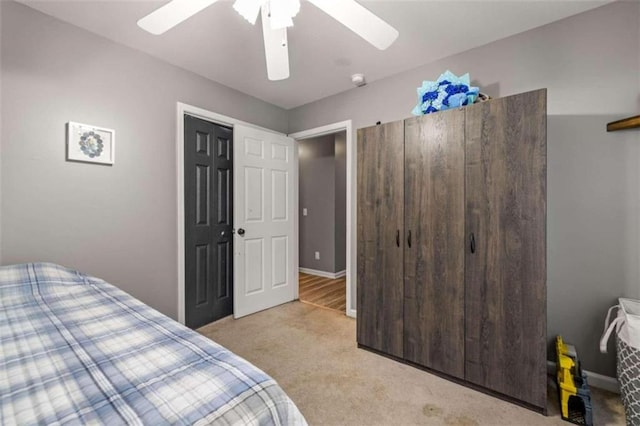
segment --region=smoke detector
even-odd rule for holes
[[[367,84],[365,78],[364,74],[360,73],[356,73],[358,74],[354,74],[351,76],[351,80],[354,85],[358,87],[361,87]]]

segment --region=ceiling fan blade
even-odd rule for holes
[[[155,35],[160,35],[219,0],[173,0],[146,16],[140,19],[137,23],[139,27]]]
[[[266,5],[263,5],[261,14],[262,20],[263,34],[268,78],[273,81],[286,79],[290,76],[289,67],[289,60],[288,51],[287,32],[287,28],[276,29],[272,29],[269,14]]]
[[[381,50],[387,49],[397,38],[399,34],[397,30],[354,0],[308,0],[310,2],[341,23],[358,35],[377,48]]]

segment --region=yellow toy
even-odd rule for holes
[[[590,392],[588,387],[586,375],[582,373],[577,356],[577,353],[574,346],[565,344],[560,336],[557,336],[556,342],[557,362],[557,381],[560,399],[561,409],[561,414],[563,419],[577,424],[592,425],[592,416]],[[569,402],[571,397],[577,398],[582,404],[581,409],[577,412],[570,412],[570,406]]]

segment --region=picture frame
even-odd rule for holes
[[[115,149],[115,130],[71,121],[67,123],[66,146],[66,160],[68,161],[108,165],[114,165]]]

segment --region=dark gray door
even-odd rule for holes
[[[233,240],[232,236],[233,218],[233,184],[232,180],[233,154],[233,130],[185,114],[184,118],[185,222],[185,318],[187,327],[196,328],[233,313]]]
[[[404,162],[404,121],[390,123],[358,130],[357,149],[357,179],[358,183],[357,240],[358,253],[357,268],[357,342],[362,345],[398,357],[403,357],[403,248],[402,244],[404,227],[403,220],[404,188],[403,176]]]
[[[547,352],[546,325],[546,89],[471,105],[466,110],[466,280],[466,361],[465,370],[466,380],[517,399],[544,410],[547,403],[546,356]]]
[[[465,156],[465,110],[458,109],[405,120],[405,226],[408,239],[404,251],[404,355],[406,360],[464,379],[464,298],[465,292],[464,277],[465,185],[464,178]]]

